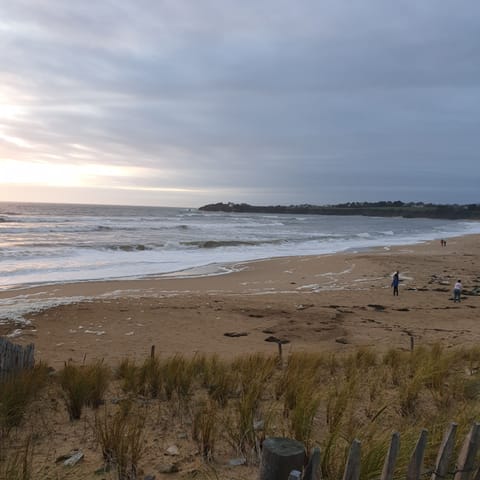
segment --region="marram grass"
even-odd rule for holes
[[[392,433],[397,430],[401,435],[401,447],[397,471],[403,472],[422,428],[430,430],[425,460],[426,469],[432,466],[445,429],[451,421],[459,424],[456,452],[473,422],[480,420],[480,348],[445,349],[440,344],[429,347],[419,347],[413,352],[392,349],[384,353],[362,348],[347,354],[317,353],[292,353],[280,367],[275,356],[247,355],[231,361],[212,355],[149,357],[137,363],[125,358],[114,370],[117,374],[112,378],[109,368],[101,363],[79,366],[68,364],[54,376],[21,374],[12,383],[4,383],[0,389],[0,472],[24,469],[28,477],[30,456],[36,464],[36,448],[14,462],[13,452],[31,433],[30,426],[35,418],[51,416],[59,391],[65,399],[65,408],[58,409],[65,420],[86,416],[86,436],[97,440],[98,461],[114,464],[119,476],[132,476],[141,465],[143,448],[153,448],[174,431],[184,431],[198,460],[209,464],[204,471],[221,472],[215,462],[217,455],[245,456],[250,466],[258,463],[262,439],[269,436],[289,436],[302,441],[308,450],[317,445],[321,448],[322,475],[326,480],[341,478],[349,446],[355,437],[362,442],[362,480],[378,478]],[[106,408],[96,412],[96,421],[91,421],[97,407],[105,402]],[[183,415],[171,415],[180,408]],[[37,432],[35,438],[42,438],[42,432]],[[146,429],[145,418],[151,419]],[[41,389],[42,381],[48,388]]]

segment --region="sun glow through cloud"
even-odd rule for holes
[[[30,149],[34,147],[28,142],[21,138],[13,136],[8,135],[0,131],[0,140],[2,140],[9,143],[21,148],[25,148]]]
[[[134,176],[146,176],[145,169],[134,167],[129,167],[93,164],[84,164],[80,165],[72,164],[26,161],[0,160],[1,170],[0,184],[21,185],[58,186],[81,187],[94,185],[101,182],[103,185],[107,179],[128,178]]]

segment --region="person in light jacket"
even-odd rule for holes
[[[460,278],[455,284],[453,292],[454,296],[454,303],[460,303],[461,299],[460,298],[462,290],[462,284]]]

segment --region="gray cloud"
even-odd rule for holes
[[[337,201],[394,199],[443,202],[477,202],[480,171],[477,159],[480,143],[478,128],[480,97],[480,4],[474,1],[440,2],[435,0],[391,2],[308,1],[297,3],[284,1],[137,1],[65,2],[58,0],[0,1],[1,82],[4,102],[21,110],[0,119],[0,133],[26,141],[31,147],[27,149],[0,138],[0,161],[11,158],[81,164],[89,161],[116,166],[145,166],[151,173],[146,177],[111,179],[111,187],[178,188],[199,191],[181,199],[163,194],[124,194],[133,201],[173,205],[172,200],[188,205],[223,200],[277,203],[303,202],[332,203]],[[71,144],[86,146],[90,153],[79,153]],[[97,194],[102,201],[108,196],[102,191]]]

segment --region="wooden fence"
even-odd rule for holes
[[[33,368],[34,364],[34,344],[30,344],[24,347],[20,345],[14,344],[2,337],[0,337],[0,381],[4,380],[16,372],[26,369]]]
[[[427,430],[422,430],[411,456],[406,472],[396,472],[395,467],[400,445],[400,433],[393,433],[379,480],[391,480],[395,479],[418,480],[422,478],[429,478],[433,480],[451,479],[456,480],[480,480],[480,466],[478,462],[478,453],[480,446],[480,423],[474,423],[470,431],[467,435],[460,450],[456,463],[452,459],[457,429],[457,423],[451,423],[444,436],[437,455],[435,464],[426,469],[423,464],[428,434]],[[267,439],[264,443],[260,476],[260,480],[321,480],[320,463],[320,448],[314,448],[307,465],[304,469],[303,462],[298,459],[298,451],[296,443],[292,443],[290,451],[283,445],[275,445],[277,439]],[[361,442],[355,439],[350,446],[349,454],[344,469],[343,480],[359,480],[361,468]],[[272,440],[269,447],[267,440]]]

